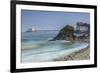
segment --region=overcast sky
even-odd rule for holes
[[[21,10],[21,17],[22,31],[23,32],[27,30],[31,27],[32,27],[38,30],[59,30],[65,26],[68,25],[74,26],[75,27],[77,22],[83,22],[90,23],[90,14],[88,13],[80,13],[76,12],[78,13],[74,12],[61,12],[47,11],[43,11],[29,10]]]

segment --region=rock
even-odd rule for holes
[[[61,29],[56,37],[55,37],[51,40],[71,40],[73,37],[74,29],[75,28],[69,25],[67,25]]]

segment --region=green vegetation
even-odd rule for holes
[[[70,37],[74,36],[73,35],[74,29],[72,26],[68,25],[66,26],[60,30],[60,34],[63,35],[63,38]]]
[[[74,29],[75,28],[69,25],[67,25],[59,31],[59,34],[52,40],[71,40],[73,37]]]

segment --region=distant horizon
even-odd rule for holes
[[[78,12],[61,12],[57,11],[59,12],[55,11],[45,11],[31,10],[21,10],[21,18],[22,32],[24,32],[28,30],[30,28],[35,28],[37,30],[59,30],[65,26],[68,25],[74,26],[72,27],[76,28],[76,24],[77,22],[81,22],[90,24],[90,13],[86,13],[80,12],[82,13]]]

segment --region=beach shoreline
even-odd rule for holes
[[[76,52],[74,52],[68,55],[64,55],[63,57],[58,57],[60,58],[53,59],[53,61],[63,61],[76,60],[89,60],[90,58],[90,50],[89,45],[88,47],[80,50]]]

